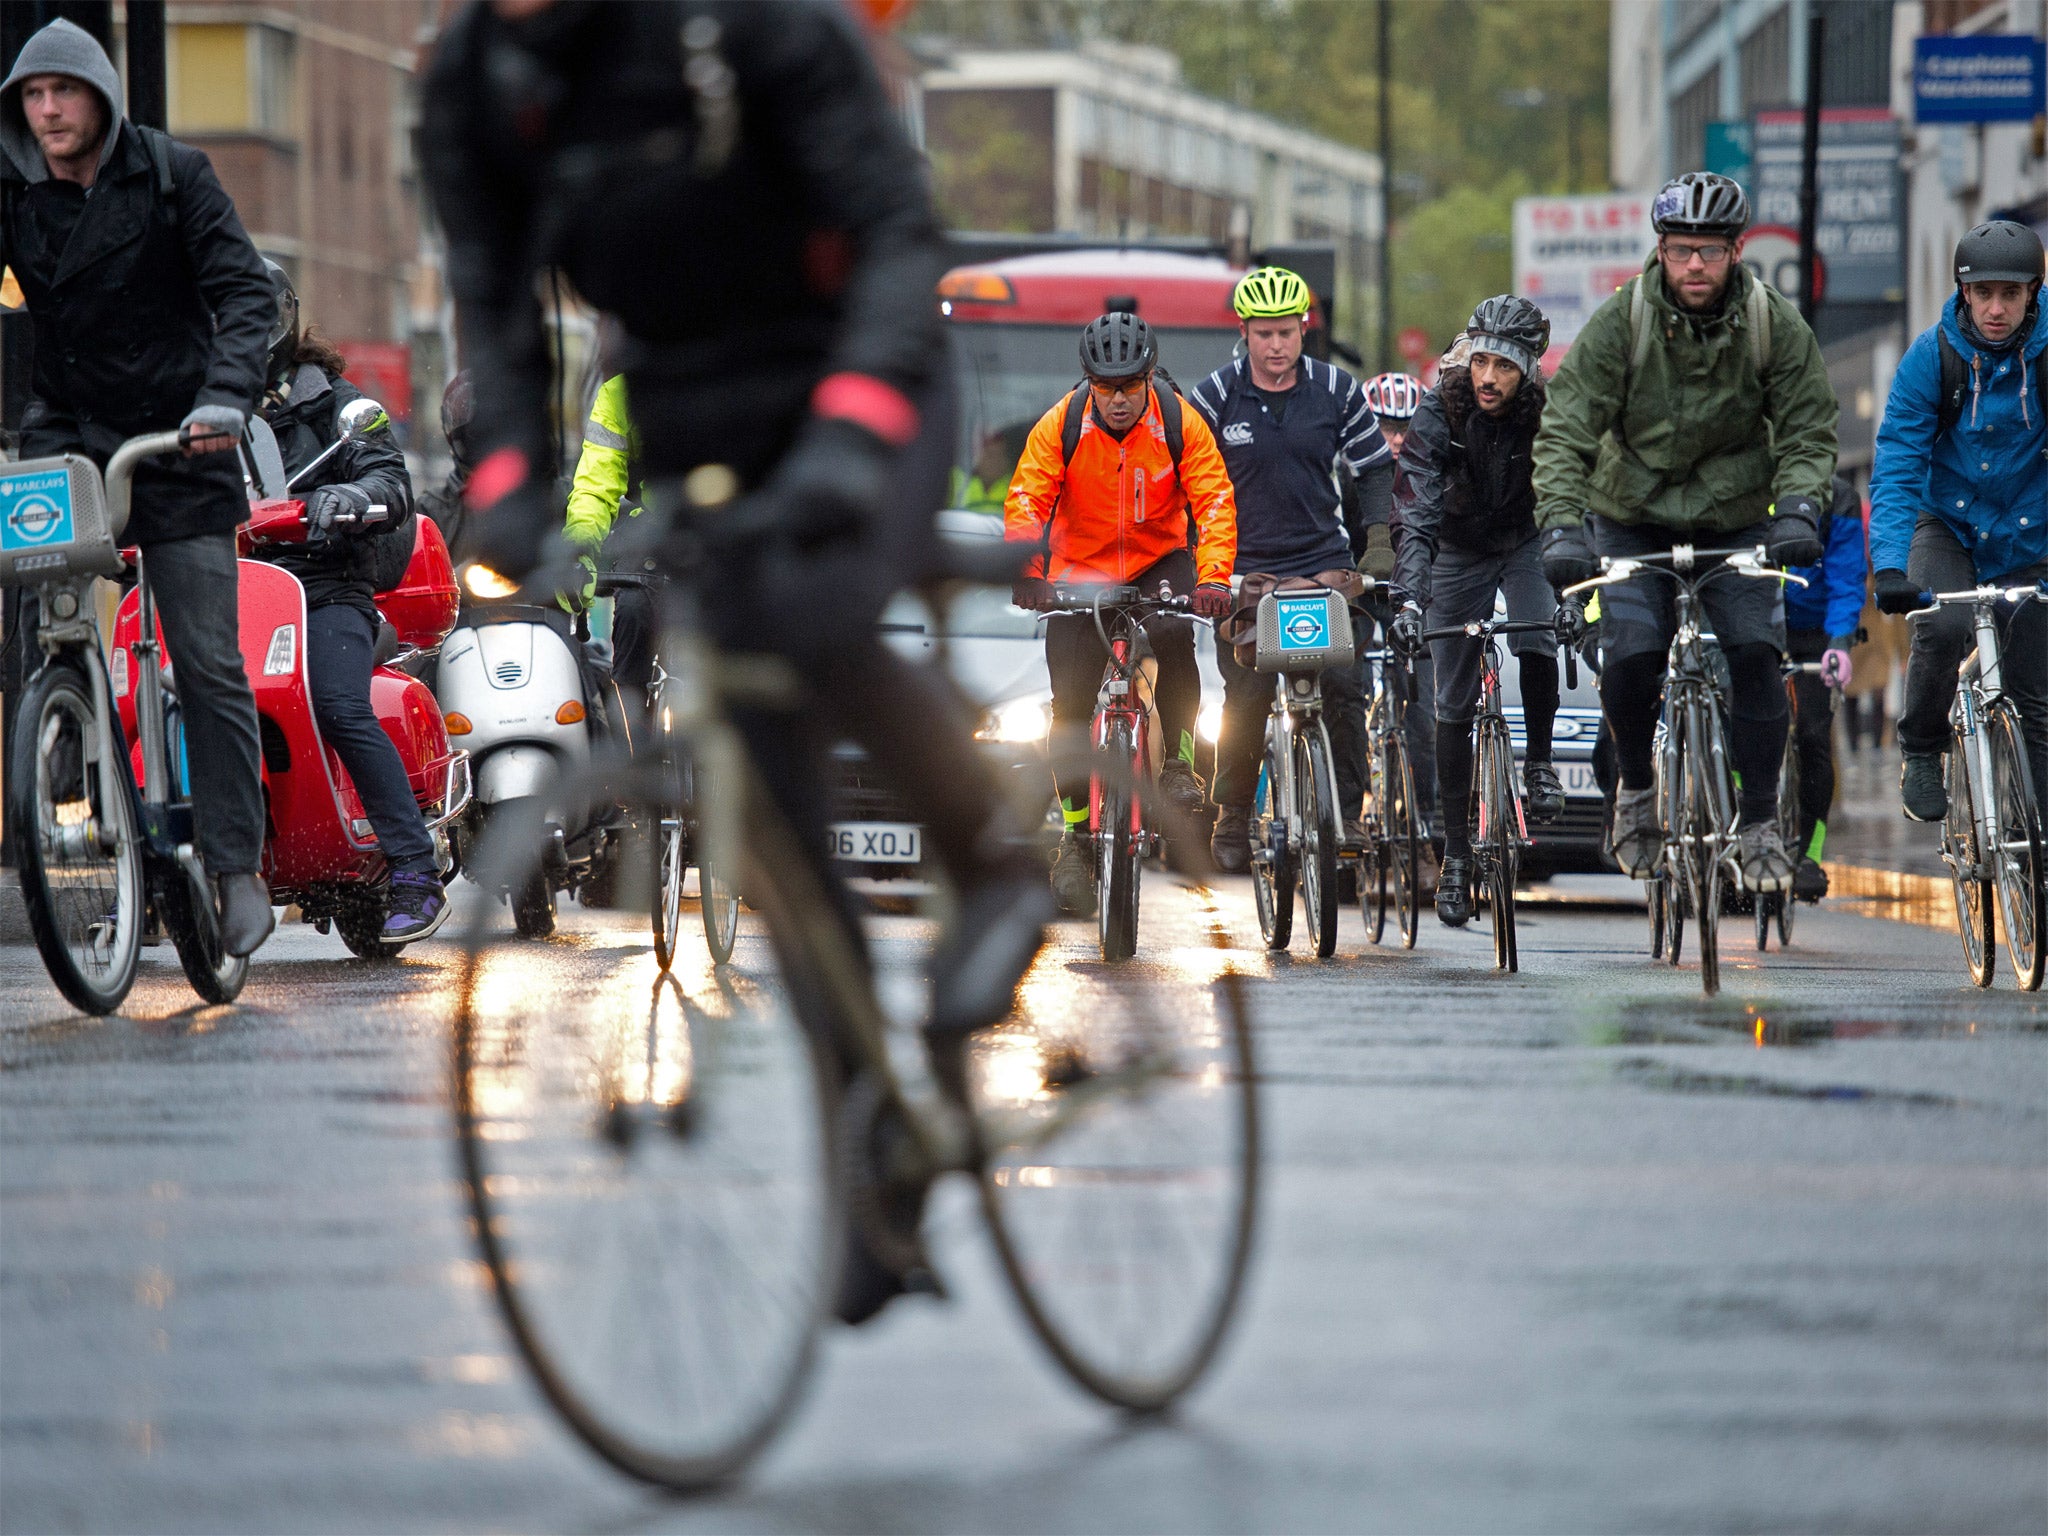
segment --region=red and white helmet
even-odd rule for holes
[[[1420,379],[1402,372],[1386,372],[1374,377],[1363,386],[1368,407],[1378,417],[1406,421],[1415,415],[1424,393]]]

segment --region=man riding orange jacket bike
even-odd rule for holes
[[[1227,615],[1237,535],[1232,483],[1207,422],[1154,377],[1158,350],[1146,322],[1119,311],[1100,316],[1083,330],[1079,355],[1087,382],[1052,406],[1033,428],[1013,477],[1005,507],[1005,538],[1042,549],[1013,589],[1013,602],[1028,610],[1049,606],[1051,583],[1136,586],[1152,598],[1163,584],[1201,616]],[[1159,784],[1168,803],[1191,813],[1202,806],[1203,787],[1193,768],[1195,720],[1201,696],[1191,625],[1178,615],[1158,615],[1145,626],[1158,665],[1156,700],[1166,751]],[[1092,616],[1062,613],[1046,620],[1046,642],[1055,731],[1078,732],[1089,720],[1107,655]],[[1093,909],[1094,890],[1072,829],[1088,815],[1084,786],[1059,785],[1068,830],[1053,871],[1054,892],[1064,910],[1082,915]]]

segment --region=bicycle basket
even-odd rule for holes
[[[0,586],[27,585],[71,575],[113,575],[121,569],[121,561],[111,534],[100,471],[82,455],[66,454],[0,466]]]
[[[1319,670],[1334,665],[1347,664],[1354,659],[1354,645],[1347,601],[1339,592],[1323,591],[1272,592],[1260,599],[1256,619],[1256,669],[1265,672]]]

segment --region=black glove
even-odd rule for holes
[[[306,498],[307,545],[318,548],[354,534],[361,529],[364,516],[371,504],[371,496],[353,483],[316,487]]]
[[[1824,550],[1819,535],[1820,508],[1810,497],[1794,496],[1783,500],[1776,505],[1766,526],[1765,547],[1770,560],[1781,567],[1792,568],[1815,564],[1823,558]]]
[[[1011,601],[1014,606],[1029,611],[1042,611],[1052,606],[1052,584],[1043,577],[1019,577],[1011,586]]]
[[[1555,591],[1561,592],[1568,587],[1590,579],[1597,574],[1597,566],[1592,546],[1582,523],[1553,527],[1544,533],[1540,548],[1544,573]]]
[[[1411,655],[1419,653],[1423,646],[1423,617],[1420,609],[1413,601],[1404,604],[1394,616],[1389,631],[1391,640],[1396,649]]]
[[[1569,600],[1560,604],[1555,615],[1556,635],[1561,646],[1574,647],[1583,640],[1588,630],[1584,609],[1576,600]]]
[[[1902,615],[1916,611],[1924,606],[1921,587],[1903,571],[1895,568],[1886,568],[1875,571],[1872,582],[1875,605],[1883,614]]]

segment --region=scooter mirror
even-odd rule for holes
[[[352,440],[360,438],[390,424],[385,408],[377,401],[367,397],[361,397],[348,403],[339,413],[338,424],[342,437]]]

